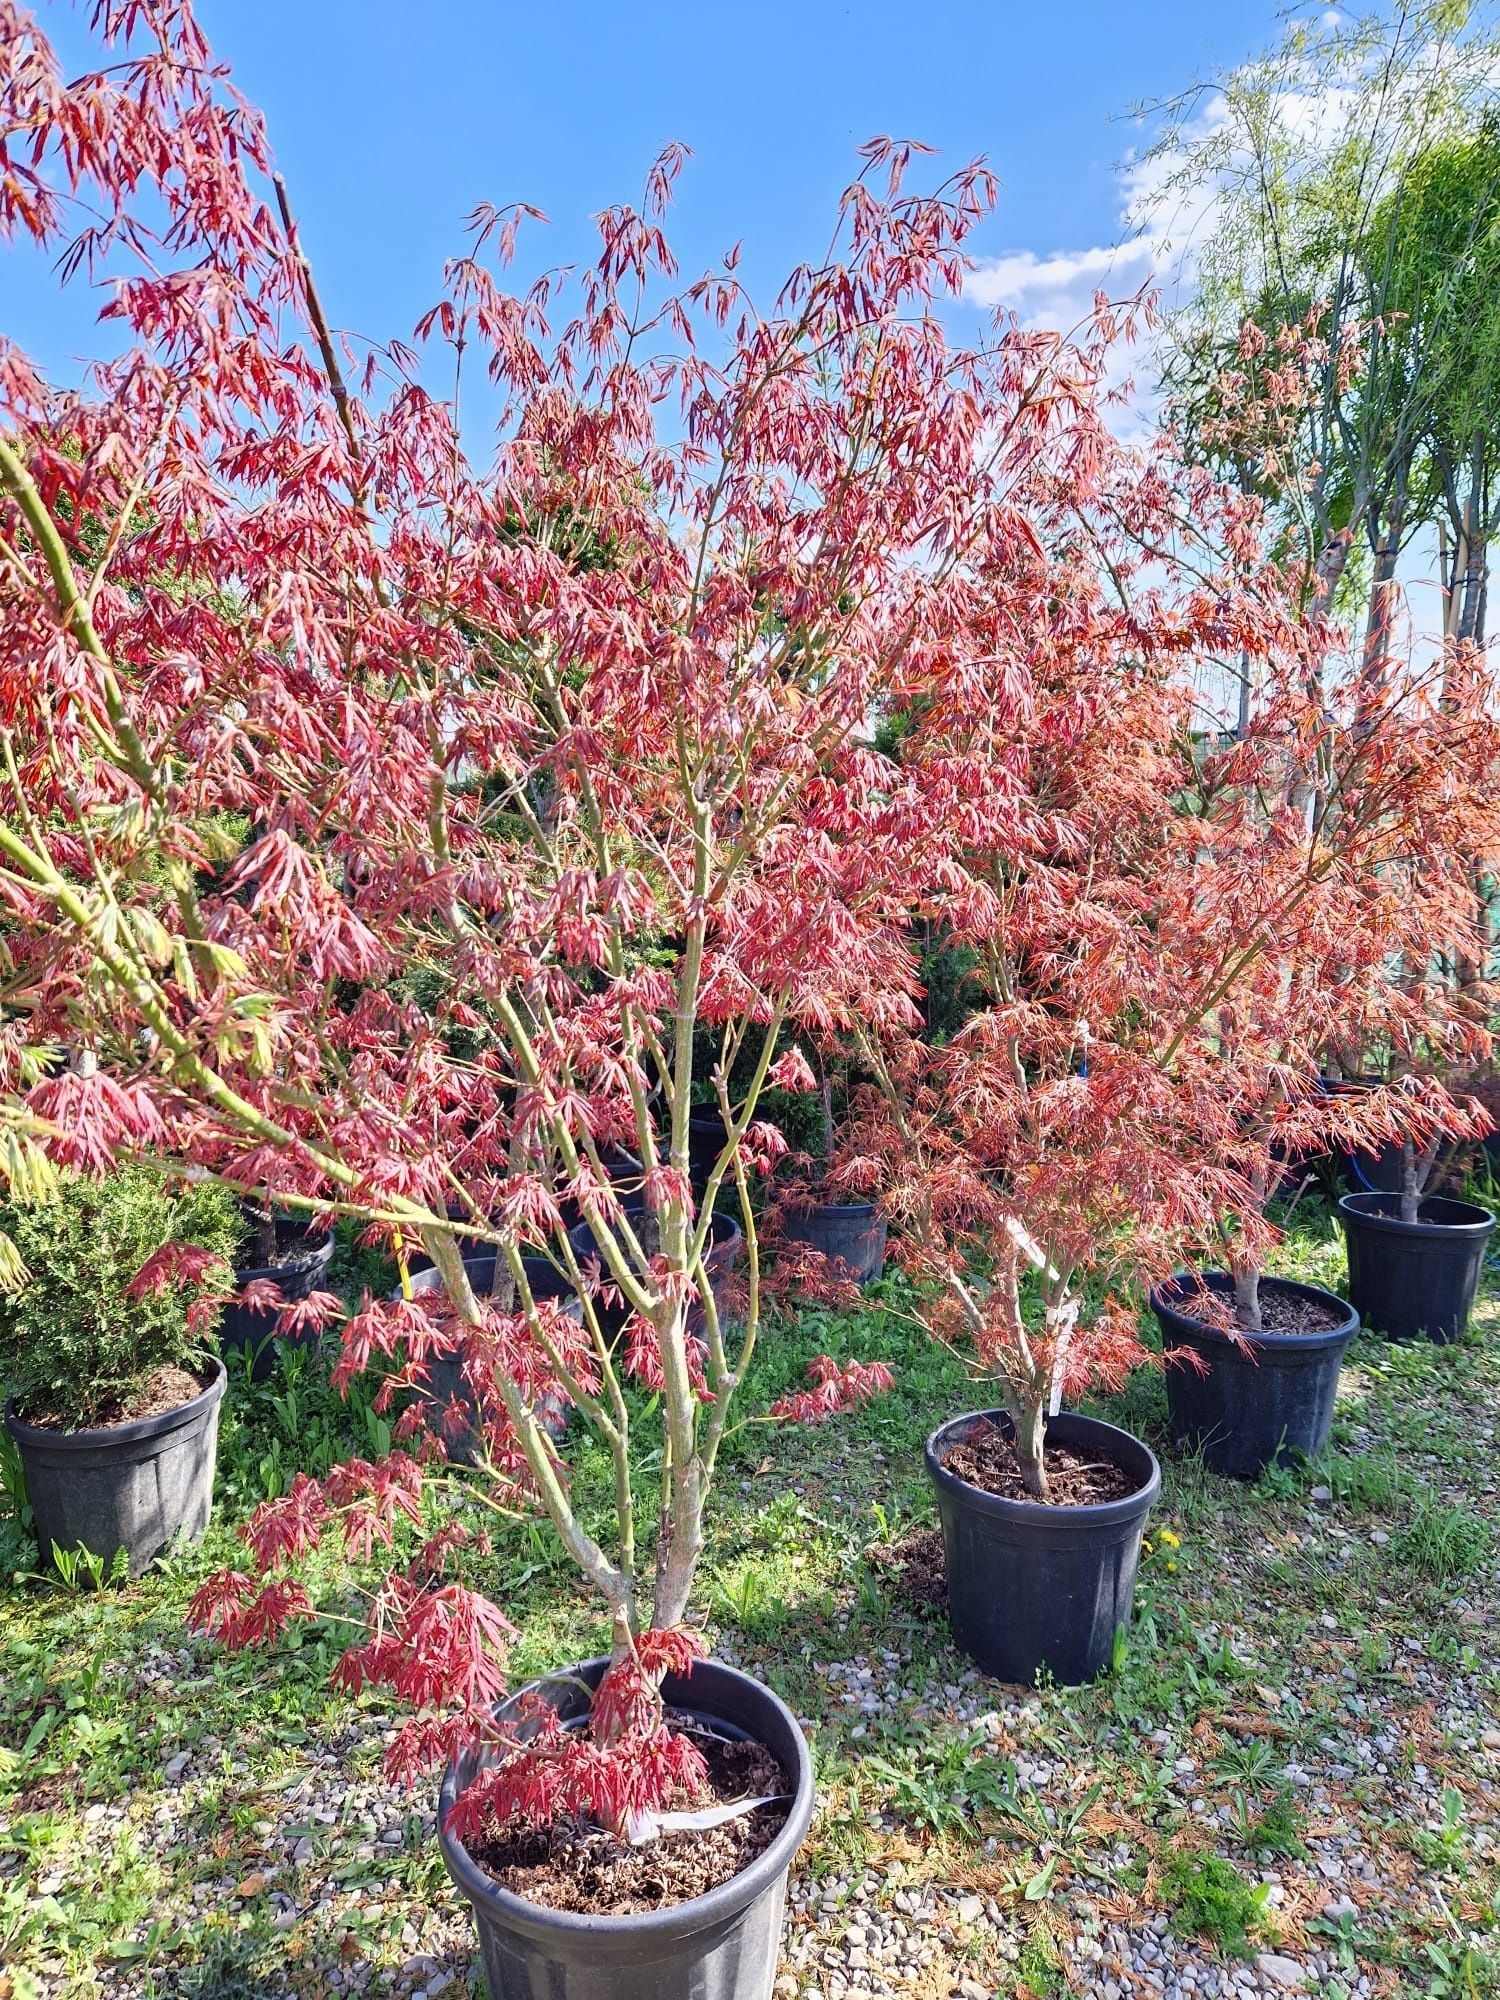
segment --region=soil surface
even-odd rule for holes
[[[469,1852],[500,1886],[527,1900],[557,1910],[607,1916],[641,1914],[689,1901],[731,1880],[770,1845],[790,1812],[790,1781],[770,1753],[758,1743],[728,1741],[688,1725],[708,1765],[709,1800],[681,1798],[670,1803],[681,1810],[764,1795],[779,1801],[711,1829],[673,1832],[635,1848],[595,1824],[568,1819],[544,1830],[514,1829],[470,1847]]]
[[[177,1409],[200,1396],[209,1383],[174,1364],[158,1370],[131,1395],[106,1406],[89,1424],[80,1426],[76,1411],[58,1413],[50,1410],[21,1412],[23,1420],[34,1428],[64,1432],[85,1428],[113,1428]]]
[[[239,1253],[238,1271],[278,1269],[301,1262],[317,1252],[326,1238],[308,1235],[306,1223],[295,1218],[277,1216],[275,1226],[274,1253],[267,1259],[264,1253],[265,1248],[258,1219],[248,1217],[246,1232]]]
[[[1262,1326],[1256,1333],[1268,1336],[1327,1332],[1343,1323],[1346,1315],[1343,1311],[1313,1298],[1281,1292],[1263,1284],[1260,1295]],[[1242,1333],[1252,1331],[1240,1325],[1235,1316],[1232,1300],[1224,1294],[1194,1293],[1183,1297],[1176,1308],[1186,1316],[1195,1319],[1217,1331],[1236,1329]]]
[[[887,1580],[896,1596],[920,1612],[946,1611],[948,1604],[945,1549],[941,1530],[934,1528],[912,1529],[891,1545],[877,1545],[867,1551],[866,1559],[871,1567]]]
[[[996,1496],[1062,1507],[1094,1505],[1121,1499],[1139,1490],[1141,1482],[1101,1451],[1052,1443],[1045,1447],[1044,1464],[1049,1490],[1047,1502],[1039,1502],[1027,1491],[1013,1446],[998,1427],[992,1426],[949,1448],[943,1462],[947,1470],[968,1483]]]

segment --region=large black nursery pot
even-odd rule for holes
[[[132,1576],[139,1575],[180,1531],[195,1536],[206,1527],[211,1512],[220,1406],[228,1377],[217,1359],[203,1393],[178,1408],[115,1426],[63,1431],[29,1425],[17,1414],[13,1400],[6,1404],[4,1422],[21,1458],[41,1558],[48,1559],[54,1545],[69,1554],[80,1545],[109,1565],[123,1548]]]
[[[688,1138],[690,1179],[695,1192],[701,1195],[714,1168],[728,1141],[728,1135],[721,1115],[716,1108],[690,1114]]]
[[[827,1257],[838,1269],[860,1284],[876,1281],[883,1274],[887,1237],[887,1221],[873,1203],[827,1203],[785,1208],[781,1228],[781,1242],[791,1245],[805,1245]]]
[[[601,1166],[617,1194],[626,1201],[643,1202],[644,1173],[640,1160],[626,1148],[619,1146],[599,1148]],[[565,1227],[570,1230],[585,1220],[582,1208],[575,1202],[565,1198],[559,1201],[559,1211]]]
[[[466,1753],[444,1773],[438,1834],[447,1871],[473,1908],[491,2000],[732,2000],[769,2000],[775,1982],[789,1869],[811,1821],[815,1782],[807,1743],[792,1713],[769,1689],[733,1668],[711,1661],[697,1664],[688,1677],[668,1675],[662,1689],[666,1704],[723,1736],[757,1741],[770,1751],[786,1774],[792,1810],[771,1844],[738,1875],[700,1897],[639,1915],[610,1916],[550,1910],[501,1888],[445,1828],[456,1798],[483,1767],[483,1754]],[[534,1684],[567,1721],[580,1723],[608,1661],[596,1659],[559,1678]],[[501,1715],[513,1713],[519,1694],[502,1706]]]
[[[721,1321],[725,1318],[729,1301],[729,1279],[744,1250],[743,1230],[736,1218],[717,1210],[713,1213],[705,1262],[710,1285]],[[581,1264],[598,1257],[601,1264],[601,1287],[610,1287],[613,1281],[607,1265],[603,1263],[592,1227],[586,1220],[569,1232],[569,1240]],[[623,1300],[611,1304],[596,1296],[594,1307],[604,1339],[612,1346],[618,1338],[630,1313]],[[647,1212],[643,1201],[625,1201],[622,1213],[638,1235]],[[689,1317],[689,1332],[700,1331],[703,1321],[702,1308],[695,1303]]]
[[[277,1283],[286,1302],[308,1298],[322,1284],[334,1247],[332,1234],[314,1235],[305,1227],[278,1217],[278,1239],[290,1234],[301,1238],[301,1253],[283,1263],[266,1267],[251,1265],[235,1269],[235,1284],[237,1292],[254,1279]],[[276,1311],[262,1313],[232,1301],[224,1307],[217,1335],[222,1348],[253,1351],[252,1379],[258,1382],[269,1378],[277,1360]]]
[[[1395,1339],[1426,1337],[1439,1343],[1458,1339],[1466,1329],[1495,1216],[1480,1206],[1452,1198],[1429,1196],[1419,1203],[1417,1221],[1401,1221],[1399,1195],[1363,1192],[1342,1197],[1337,1210],[1346,1238],[1350,1299],[1363,1320]]]
[[[538,1303],[551,1299],[572,1301],[572,1317],[582,1319],[582,1309],[564,1275],[544,1256],[524,1255],[522,1261],[532,1296]],[[473,1408],[460,1359],[452,1354],[429,1359],[427,1396],[440,1408],[456,1401]],[[463,1259],[464,1269],[475,1297],[489,1297],[494,1291],[499,1263],[499,1252],[492,1248]],[[450,1459],[460,1463],[471,1463],[477,1453],[478,1441],[475,1423],[463,1435],[446,1440]],[[562,1437],[568,1422],[568,1404],[559,1396],[539,1412],[546,1427],[557,1439]],[[430,1263],[408,1276],[412,1293],[442,1290],[442,1280],[437,1268]],[[404,1296],[399,1289],[391,1295],[394,1300]]]
[[[1000,1680],[1029,1686],[1044,1667],[1058,1683],[1077,1685],[1093,1679],[1112,1659],[1116,1631],[1129,1620],[1145,1522],[1160,1489],[1160,1470],[1152,1451],[1128,1433],[1097,1420],[1063,1412],[1047,1423],[1047,1446],[1065,1444],[1101,1452],[1140,1482],[1125,1498],[1086,1506],[1053,1505],[992,1495],[947,1470],[947,1452],[992,1425],[1013,1436],[1011,1420],[1002,1409],[965,1414],[941,1426],[927,1440],[924,1459],[936,1493],[945,1547],[952,1639],[986,1672]]]
[[[1261,1277],[1261,1294],[1312,1300],[1340,1316],[1328,1330],[1300,1333],[1242,1333],[1235,1338],[1196,1314],[1194,1302],[1205,1294],[1234,1306],[1234,1283],[1228,1273],[1181,1273],[1155,1287],[1150,1297],[1166,1349],[1189,1348],[1205,1364],[1201,1370],[1186,1359],[1169,1363],[1164,1373],[1174,1444],[1198,1450],[1211,1472],[1251,1480],[1273,1462],[1288,1464],[1298,1455],[1313,1456],[1324,1448],[1330,1434],[1342,1359],[1361,1322],[1353,1306],[1320,1289],[1284,1279]]]

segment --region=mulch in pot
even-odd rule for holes
[[[1242,1334],[1252,1337],[1322,1333],[1344,1324],[1347,1312],[1296,1292],[1286,1292],[1263,1285],[1260,1297],[1262,1328],[1253,1330],[1240,1324],[1230,1303],[1222,1295],[1186,1291],[1169,1300],[1175,1310],[1217,1331]]]
[[[672,1799],[672,1808],[691,1809],[753,1797],[771,1796],[776,1802],[710,1829],[670,1832],[635,1848],[598,1825],[568,1818],[544,1829],[513,1827],[468,1845],[468,1852],[504,1890],[553,1910],[608,1916],[643,1914],[689,1901],[731,1880],[768,1848],[789,1816],[793,1787],[775,1759],[760,1743],[727,1740],[674,1716],[673,1727],[686,1727],[709,1767],[706,1799]]]
[[[1101,1452],[1071,1446],[1048,1445],[1043,1456],[1050,1494],[1044,1503],[1028,1491],[1013,1447],[1000,1429],[993,1426],[953,1445],[942,1462],[946,1469],[969,1484],[998,1497],[1060,1507],[1097,1505],[1125,1498],[1139,1490],[1141,1482]]]
[[[75,1411],[22,1410],[18,1413],[24,1422],[36,1429],[69,1432],[81,1429],[107,1429],[168,1413],[194,1400],[203,1394],[208,1383],[180,1367],[169,1365],[159,1369],[130,1395],[105,1406],[99,1415],[86,1425],[79,1425]]]

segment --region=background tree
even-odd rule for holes
[[[1189,438],[1217,425],[1219,379],[1240,357],[1242,329],[1255,325],[1272,355],[1280,328],[1300,326],[1317,341],[1317,366],[1304,369],[1297,424],[1278,462],[1246,461],[1241,470],[1271,499],[1305,560],[1309,607],[1320,615],[1364,588],[1367,650],[1376,657],[1388,641],[1390,600],[1400,554],[1435,516],[1428,452],[1435,412],[1473,363],[1455,351],[1453,328],[1490,226],[1495,186],[1486,122],[1494,88],[1494,35],[1486,12],[1454,0],[1428,0],[1353,19],[1331,13],[1318,26],[1296,21],[1272,53],[1185,94],[1157,148],[1163,196],[1199,218],[1194,293],[1174,319],[1165,373]]]

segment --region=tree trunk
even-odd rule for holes
[[[1367,619],[1363,657],[1363,675],[1373,689],[1383,685],[1390,657],[1396,595],[1395,575],[1400,546],[1400,522],[1393,519],[1387,533],[1374,552],[1374,570]]]
[[[1418,1211],[1421,1195],[1419,1163],[1412,1140],[1408,1137],[1401,1142],[1401,1167],[1400,1220],[1414,1224],[1418,1219]]]
[[[1346,567],[1352,546],[1353,530],[1346,527],[1331,534],[1320,552],[1314,573],[1312,594],[1308,612],[1309,622],[1314,625],[1327,618]],[[1322,808],[1317,786],[1310,772],[1301,769],[1294,774],[1288,795],[1288,805],[1305,823],[1316,825]],[[1309,682],[1309,692],[1320,696],[1322,692],[1321,676]]]
[[[270,1196],[268,1191],[261,1202],[254,1209],[254,1241],[251,1254],[254,1265],[264,1269],[274,1267],[276,1262],[277,1238],[276,1218]]]
[[[1015,1451],[1027,1493],[1037,1500],[1045,1502],[1050,1498],[1044,1459],[1044,1453],[1047,1418],[1043,1403],[1038,1400],[1027,1403],[1015,1416]]]
[[[1237,1320],[1243,1330],[1259,1333],[1263,1328],[1259,1289],[1260,1275],[1258,1267],[1237,1262],[1233,1267],[1234,1290]]]

